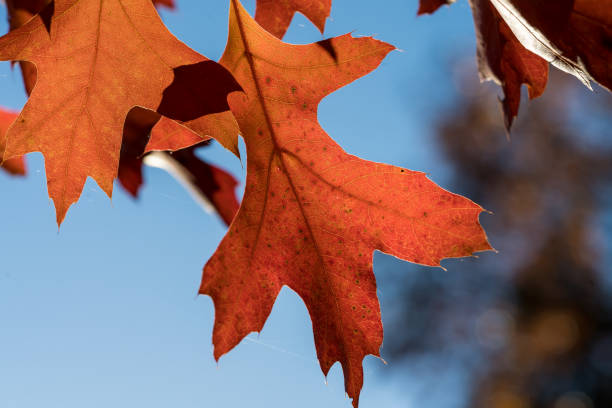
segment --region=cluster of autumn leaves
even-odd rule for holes
[[[508,131],[519,110],[521,85],[526,83],[530,98],[536,98],[544,92],[548,79],[548,64],[575,76],[589,88],[592,80],[609,90],[612,89],[612,45],[612,0],[469,0],[476,28],[478,65],[481,79],[494,81],[502,86],[505,97],[502,102],[506,126]],[[419,14],[432,13],[443,5],[453,3],[457,0],[420,0]]]
[[[229,351],[252,331],[260,331],[283,284],[292,287],[303,299],[311,315],[318,358],[325,375],[337,360],[342,364],[347,392],[356,408],[363,381],[362,359],[368,354],[378,355],[382,340],[382,326],[372,266],[372,251],[379,250],[422,265],[440,266],[440,260],[492,249],[477,218],[483,209],[468,199],[448,192],[430,181],[423,173],[363,160],[348,154],[327,135],[317,122],[317,104],[328,94],[375,69],[394,46],[367,37],[354,38],[349,34],[306,45],[291,45],[280,41],[296,11],[304,13],[322,32],[332,0],[258,0],[255,20],[246,12],[238,0],[230,0],[229,43],[217,64],[187,47],[167,31],[150,0],[7,0],[12,30],[0,39],[0,60],[20,61],[29,100],[19,115],[7,112],[0,115],[0,152],[6,171],[24,173],[22,155],[36,150],[44,154],[49,193],[61,224],[70,206],[78,200],[87,177],[92,177],[110,197],[115,177],[135,196],[142,182],[141,165],[154,150],[158,157],[182,168],[230,226],[228,232],[204,268],[200,293],[212,296],[216,313],[213,337],[215,359]],[[498,9],[512,0],[472,0],[479,36],[479,59],[482,76],[500,81],[506,96],[504,103],[508,126],[518,110],[521,83],[529,84],[532,97],[544,91],[547,69],[541,57],[526,50],[515,37],[513,23],[506,23]],[[238,134],[244,138],[247,152],[247,176],[244,197],[240,207],[233,193],[236,183],[231,175],[200,160],[193,150],[213,138],[238,156]],[[606,85],[595,60],[576,53],[575,68]],[[446,1],[421,1],[421,12],[431,12]],[[172,0],[152,2],[173,8]],[[566,64],[573,61],[560,50]]]

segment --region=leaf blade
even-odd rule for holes
[[[27,103],[7,135],[6,156],[10,157],[40,150],[45,157],[49,193],[55,204],[58,224],[62,222],[70,206],[78,200],[87,177],[92,177],[108,195],[112,195],[113,180],[117,173],[123,125],[128,112],[136,105],[156,111],[168,99],[177,98],[167,90],[188,88],[177,75],[185,68],[194,67],[202,73],[202,81],[212,83],[204,105],[196,95],[186,94],[181,106],[204,106],[207,111],[200,111],[186,119],[197,122],[199,117],[209,113],[224,115],[234,133],[227,139],[236,139],[237,131],[227,105],[227,94],[239,89],[228,72],[222,79],[216,64],[190,49],[179,41],[165,28],[150,0],[58,0],[20,27],[0,38],[0,60],[27,60],[38,66],[37,82]],[[45,10],[52,12],[49,29],[44,20]],[[207,78],[207,72],[215,72],[217,77]],[[81,32],[82,36],[74,37],[73,32]]]
[[[421,173],[363,160],[346,153],[320,127],[317,121],[317,105],[324,96],[375,69],[394,47],[371,38],[357,38],[347,35],[300,47],[283,43],[257,25],[237,0],[232,0],[230,10],[230,31],[227,48],[220,62],[232,72],[246,93],[230,95],[230,106],[237,118],[247,148],[247,181],[243,202],[226,235],[205,268],[199,293],[211,296],[215,306],[215,322],[213,332],[214,355],[217,360],[252,331],[260,331],[282,286],[287,284],[304,300],[312,320],[319,363],[325,375],[337,360],[344,369],[346,390],[356,408],[363,381],[362,359],[368,354],[378,355],[382,339],[382,326],[372,266],[372,253],[377,249],[414,262],[437,266],[443,257],[463,256],[491,248],[478,221],[482,208],[466,199],[443,190]],[[411,197],[428,196],[428,205],[420,206]]]

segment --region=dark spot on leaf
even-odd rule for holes
[[[338,61],[337,53],[334,47],[333,40],[331,39],[326,39],[315,43],[319,46],[336,62],[338,62]]]
[[[195,119],[208,114],[224,112],[230,109],[226,99],[229,93],[243,90],[229,72],[219,64],[210,60],[193,64],[180,66],[173,69],[174,77],[173,81],[163,92],[163,97],[156,111],[161,114],[173,120],[187,121]],[[202,81],[201,78],[215,78],[215,81]]]
[[[52,1],[39,13],[40,17],[47,32],[50,36],[51,24],[51,20],[53,15],[55,11],[54,8],[54,3],[56,3]]]

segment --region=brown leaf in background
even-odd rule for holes
[[[527,84],[530,98],[536,98],[544,92],[548,77],[548,62],[524,48],[488,0],[469,0],[473,13],[476,30],[478,62],[481,80],[492,80],[501,85],[503,89],[505,97],[502,102],[506,129],[510,130],[513,120],[518,115],[521,93],[521,87],[523,83]]]
[[[506,128],[510,129],[513,119],[517,116],[520,102],[520,88],[523,83],[528,86],[530,99],[542,95],[546,86],[548,75],[548,61],[558,68],[575,76],[590,88],[590,81],[595,80],[610,91],[612,84],[612,0],[470,0],[475,22],[478,47],[478,58],[481,80],[493,80],[502,86],[505,96],[503,103]],[[432,12],[447,2],[442,0],[420,0],[419,14]]]
[[[561,69],[576,76],[587,85],[590,80],[595,80],[608,89],[612,89],[612,17],[612,0],[490,0],[524,46]]]

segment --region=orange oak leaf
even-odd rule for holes
[[[510,130],[514,118],[518,115],[522,83],[527,84],[530,99],[538,97],[544,92],[548,78],[548,63],[542,58],[526,49],[516,38],[508,26],[488,0],[470,0],[476,29],[478,62],[481,80],[491,80],[501,85],[503,89],[505,97],[502,102],[506,129]]]
[[[612,0],[490,0],[517,37],[526,48],[540,56],[558,68],[574,75],[588,86],[591,80],[596,81],[608,89],[612,89],[612,13]]]
[[[35,15],[39,13],[43,8],[51,2],[51,0],[5,0],[6,4],[9,21],[9,26],[11,30],[21,26]],[[27,94],[30,94],[36,82],[36,69],[34,64],[24,61],[20,61],[20,65]],[[173,0],[152,0],[156,6],[164,6],[171,9],[175,8]]]
[[[139,108],[134,108],[129,112],[125,124],[118,173],[118,178],[121,184],[132,196],[136,197],[143,182],[142,176],[143,152],[155,150],[176,150],[202,142],[203,138],[181,125],[154,112]],[[166,166],[174,171],[175,175],[182,178],[183,182],[200,203],[205,203],[205,208],[215,210],[226,223],[230,223],[238,208],[238,202],[235,195],[236,180],[229,174],[222,170],[201,161],[185,152],[180,155],[185,155],[188,163],[184,166],[172,156],[166,155],[167,162],[175,164]],[[40,11],[51,0],[8,0],[7,5],[11,30],[22,25]],[[34,64],[27,62],[20,62],[26,92],[28,96],[36,83],[36,70]],[[5,169],[14,173],[25,172],[23,157],[7,160]],[[18,115],[13,112],[2,130],[3,133]],[[0,144],[0,150],[4,151],[4,140]],[[172,2],[165,2],[167,7]],[[157,0],[154,4],[162,4]],[[158,158],[159,163],[165,162]]]
[[[161,139],[156,139],[156,146],[151,150],[177,150],[198,143],[211,138],[204,135],[199,135],[185,130],[185,128],[176,122],[160,116],[154,112],[140,108],[133,108],[127,116],[124,131],[129,131],[133,134],[127,135],[128,139],[132,140],[136,137],[146,140],[153,124],[158,131],[153,133],[163,135]],[[51,0],[6,0],[11,30],[19,27],[29,20],[51,2]],[[33,63],[21,60],[20,65],[26,93],[30,94],[36,83],[36,69]],[[211,118],[206,118],[207,123],[200,120],[201,124],[206,125],[212,129],[199,129],[205,133],[229,134],[234,131],[233,123],[221,120],[217,123],[210,124]],[[170,2],[153,1],[154,4],[174,4]],[[137,136],[133,133],[137,131],[143,132]],[[224,124],[231,127],[223,129]]]
[[[34,18],[0,38],[0,60],[32,61],[37,67],[37,81],[30,98],[16,121],[7,132],[5,157],[11,157],[34,151],[41,151],[45,157],[49,194],[55,203],[58,225],[63,220],[68,209],[79,197],[87,176],[92,177],[110,197],[112,190],[113,180],[117,173],[123,125],[127,114],[135,106],[140,106],[186,124],[205,138],[213,135],[231,150],[236,146],[237,129],[227,105],[227,94],[240,88],[229,73],[219,65],[190,49],[169,33],[149,0],[56,0],[48,5]],[[226,129],[233,129],[230,133],[222,134]],[[222,121],[226,126],[215,126]]]
[[[296,11],[303,14],[323,33],[327,17],[329,17],[331,9],[331,0],[257,0],[255,20],[264,28],[278,38],[282,38],[286,32]]]
[[[26,171],[25,162],[23,157],[16,157],[9,159],[3,161],[3,154],[5,146],[5,135],[8,128],[17,117],[17,113],[0,108],[0,168],[1,168],[11,174],[16,175],[25,175]]]
[[[422,173],[360,159],[345,152],[326,134],[317,122],[317,105],[326,95],[375,69],[394,47],[371,38],[354,38],[349,34],[308,45],[292,45],[281,42],[258,25],[236,0],[231,0],[228,45],[220,62],[234,74],[247,94],[230,94],[230,106],[237,118],[247,149],[247,177],[245,193],[239,210],[220,246],[204,268],[200,293],[212,296],[216,312],[213,334],[214,356],[219,359],[252,331],[260,331],[282,286],[288,285],[304,300],[311,317],[319,362],[325,375],[337,360],[341,363],[345,376],[345,387],[356,408],[363,381],[362,359],[369,354],[378,356],[383,334],[372,264],[373,250],[379,250],[416,263],[439,266],[442,258],[468,256],[474,252],[492,249],[477,218],[483,209],[471,201],[440,188]]]
[[[151,150],[177,150],[210,139],[209,133],[221,138],[225,135],[233,136],[236,132],[233,121],[227,121],[227,115],[221,116],[215,121],[213,116],[191,122],[191,127],[200,132],[199,136],[192,132],[185,131],[185,128],[175,121],[170,120],[155,113],[141,108],[133,108],[128,115],[125,126],[133,132],[140,128],[144,132],[138,136],[144,139],[148,138],[150,127],[157,122],[154,128],[160,130],[153,134],[162,134],[163,138],[156,140],[156,146]],[[6,0],[11,30],[19,27],[29,20],[51,2],[51,0]],[[36,69],[33,63],[21,60],[20,65],[26,93],[30,94],[36,82]],[[164,5],[170,8],[174,8],[173,0],[154,0],[152,3]],[[231,150],[237,153],[236,149],[232,148]],[[133,133],[129,138],[134,138]],[[237,140],[230,143],[235,144]]]

